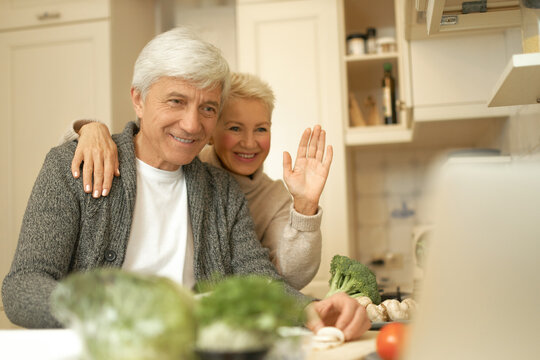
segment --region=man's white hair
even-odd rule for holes
[[[222,90],[221,95],[220,109],[224,101],[227,98],[230,86],[230,73],[228,63],[223,57],[220,50],[211,44],[201,39],[191,29],[184,27],[178,27],[158,35],[144,46],[135,63],[132,83],[132,87],[139,91],[143,100],[152,84],[162,77],[173,77],[183,79],[199,89],[212,89],[219,86]]]

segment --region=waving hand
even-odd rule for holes
[[[291,155],[287,152],[283,152],[283,172],[284,180],[293,198],[295,210],[300,213],[306,215],[313,215],[317,213],[319,199],[324,188],[332,160],[333,152],[332,146],[328,144],[325,157],[325,140],[326,134],[319,124],[313,128],[313,131],[309,128],[304,131],[299,144],[296,160],[293,169]]]

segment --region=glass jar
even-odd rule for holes
[[[520,0],[521,18],[521,27],[522,39],[523,53],[529,53],[540,52],[540,0]]]
[[[366,35],[362,34],[350,34],[347,38],[347,54],[352,55],[358,55],[365,54],[365,43]]]

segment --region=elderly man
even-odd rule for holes
[[[33,189],[23,221],[18,247],[9,273],[3,282],[2,293],[5,312],[12,322],[27,327],[56,327],[61,326],[49,311],[49,297],[57,282],[70,273],[100,267],[112,267],[167,276],[188,287],[217,273],[225,275],[254,273],[279,278],[265,251],[256,239],[246,200],[233,178],[224,171],[200,162],[196,156],[210,138],[229,87],[229,69],[219,50],[198,38],[186,29],[178,28],[159,35],[147,44],[136,61],[131,92],[132,102],[141,126],[129,123],[122,133],[112,136],[118,148],[121,177],[116,177],[110,195],[96,200],[82,190],[81,179],[73,179],[70,166],[76,146],[73,142],[54,148],[49,152]],[[343,329],[348,339],[356,338],[370,326],[365,311],[352,299],[342,294],[313,304],[322,319],[308,324],[314,329],[327,325],[335,325]],[[288,286],[288,291],[307,303],[311,300]]]

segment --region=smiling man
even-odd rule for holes
[[[122,133],[112,136],[118,150],[121,176],[115,178],[109,196],[95,199],[83,190],[82,179],[72,177],[71,166],[77,142],[68,142],[50,151],[35,183],[24,217],[18,245],[10,271],[4,280],[2,288],[3,306],[9,319],[20,326],[38,328],[60,327],[49,308],[49,297],[59,281],[70,273],[101,267],[115,267],[137,272],[166,276],[187,287],[216,275],[255,274],[281,279],[255,234],[246,199],[234,179],[226,171],[201,162],[196,156],[209,141],[229,89],[230,78],[228,65],[217,48],[201,40],[187,29],[178,28],[159,35],[145,46],[135,63],[131,97],[141,127],[132,122],[127,125]],[[357,337],[370,327],[363,307],[342,293],[331,298],[318,302],[315,307],[322,319],[309,324],[314,330],[326,324],[333,324],[345,330],[348,339]],[[285,289],[306,304],[312,300],[285,283]]]

